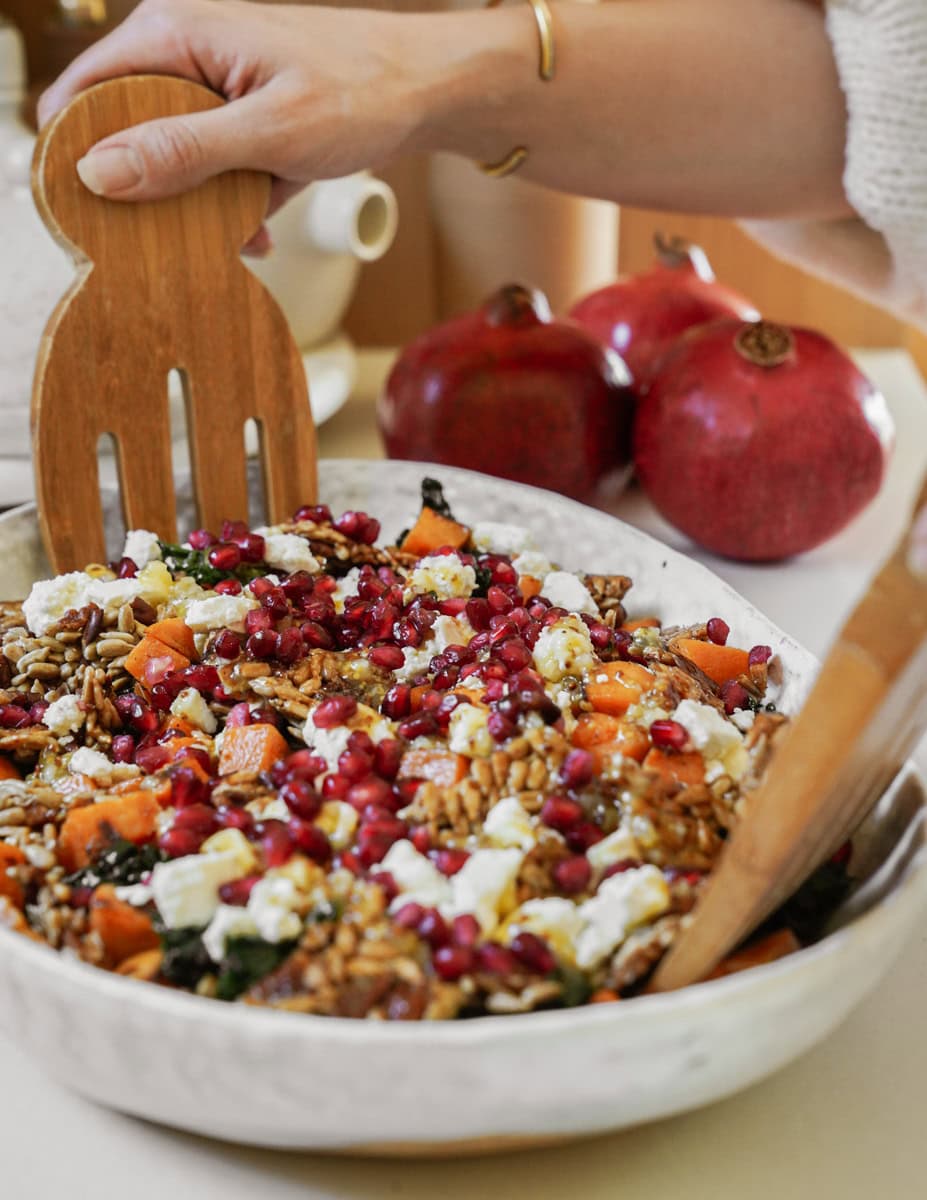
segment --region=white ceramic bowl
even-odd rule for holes
[[[393,1024],[322,1018],[228,1005],[130,981],[84,965],[0,930],[0,1029],[62,1083],[107,1106],[183,1129],[247,1143],[293,1148],[428,1153],[469,1150],[602,1132],[691,1108],[736,1091],[784,1065],[828,1033],[875,984],[905,944],[927,900],[927,856],[920,785],[909,774],[887,793],[861,839],[857,860],[868,880],[847,908],[842,926],[817,945],[774,964],[672,994],[579,1009],[449,1023]],[[787,711],[798,707],[814,671],[814,660],[708,571],[612,518],[557,496],[442,467],[400,463],[336,462],[322,465],[322,498],[337,506],[366,508],[383,515],[385,534],[395,534],[417,511],[418,481],[425,470],[446,482],[450,502],[463,520],[493,517],[531,526],[552,555],[568,566],[625,571],[638,581],[629,597],[633,610],[658,612],[668,621],[724,615],[736,641],[772,643],[790,672],[778,702]],[[28,511],[0,523],[0,560],[13,566],[39,561]]]

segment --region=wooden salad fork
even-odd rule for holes
[[[810,695],[770,766],[765,780],[748,801],[745,814],[733,833],[692,919],[659,966],[649,988],[653,991],[673,990],[705,978],[718,962],[776,909],[860,824],[927,729],[927,576],[914,571],[909,561],[913,517],[902,539],[844,625],[823,664]],[[914,508],[915,515],[926,511],[927,481]]]
[[[154,202],[119,203],[94,196],[79,179],[75,164],[99,139],[153,118],[185,115],[222,105],[222,99],[201,86],[171,77],[137,76],[100,84],[77,97],[43,132],[35,149],[33,195],[50,232],[75,260],[78,278],[51,317],[39,351],[32,410],[36,484],[43,538],[56,571],[71,570],[106,559],[97,459],[98,438],[107,432],[115,439],[125,527],[147,528],[174,542],[177,534],[168,391],[168,373],[179,370],[184,386],[194,494],[200,524],[215,530],[223,518],[249,518],[244,425],[250,417],[259,425],[267,516],[277,522],[317,496],[315,436],[303,363],[281,309],[240,257],[241,248],[259,228],[267,209],[271,179],[259,173],[238,171],[210,180],[183,196]]]

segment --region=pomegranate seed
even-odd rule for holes
[[[248,533],[233,540],[240,550],[242,561],[246,563],[259,563],[263,561],[265,550],[265,540],[262,536],[255,533]]]
[[[689,742],[689,733],[683,725],[675,720],[668,719],[653,721],[649,728],[651,740],[655,747],[677,750],[683,750]]]
[[[473,970],[476,962],[476,957],[472,949],[465,946],[456,945],[452,946],[443,946],[436,950],[433,957],[433,963],[436,974],[442,979],[448,982],[454,982]]]
[[[398,646],[388,645],[375,647],[370,651],[368,656],[371,663],[384,670],[393,671],[402,667],[404,662],[404,654]]]
[[[348,510],[341,514],[333,523],[334,527],[345,536],[350,538],[355,539],[362,526],[362,524],[365,514],[356,511]]]
[[[27,709],[15,704],[7,704],[0,707],[0,727],[7,728],[25,728],[31,724],[30,714]]]
[[[332,856],[332,849],[328,838],[323,831],[313,824],[294,815],[288,823],[286,828],[289,836],[297,849],[313,861],[321,865],[327,864]]]
[[[730,631],[729,625],[722,619],[717,617],[713,617],[706,623],[706,632],[710,641],[716,644],[721,645],[726,644]]]
[[[475,946],[481,935],[481,926],[473,914],[463,914],[454,918],[452,922],[451,933],[452,940],[456,945],[470,947]]]
[[[422,711],[407,718],[398,725],[397,731],[400,737],[410,741],[418,737],[434,735],[438,730],[438,723],[433,713],[429,711]]]
[[[591,821],[584,821],[569,829],[565,835],[568,846],[576,853],[583,853],[604,838],[604,832]]]
[[[128,734],[120,734],[113,738],[111,750],[114,761],[120,763],[132,763],[135,751],[135,743],[133,737]]]
[[[399,927],[407,929],[417,929],[419,924],[424,916],[426,910],[422,905],[416,902],[410,902],[400,907],[394,916],[394,921]]]
[[[216,810],[207,804],[193,804],[177,812],[172,827],[174,829],[189,830],[198,834],[204,840],[219,828],[219,820]]]
[[[249,703],[243,702],[233,706],[226,717],[225,727],[228,728],[247,726],[252,723],[252,717]]]
[[[158,840],[158,846],[170,858],[184,857],[198,852],[205,838],[193,830],[172,828],[163,833]]]
[[[435,675],[432,684],[433,688],[438,691],[445,691],[454,686],[457,682],[459,674],[458,668],[454,667],[445,667]]]
[[[491,679],[486,683],[484,694],[487,701],[494,702],[501,700],[506,694],[506,685],[502,680],[496,679]]]
[[[397,776],[403,751],[400,742],[394,739],[385,739],[376,746],[374,754],[374,772],[384,779],[392,781]]]
[[[313,713],[313,723],[317,728],[326,729],[334,728],[343,724],[357,712],[357,700],[352,696],[339,694],[328,697],[320,703]]]
[[[283,589],[275,586],[268,589],[261,594],[260,599],[261,607],[269,612],[274,619],[279,619],[288,614],[289,610],[289,603]]]
[[[422,638],[422,634],[409,619],[403,619],[397,622],[394,633],[396,642],[402,647],[407,647],[416,648],[421,644]]]
[[[426,826],[418,826],[411,830],[409,836],[410,840],[417,851],[421,854],[427,854],[430,849],[431,843],[430,832]]]
[[[303,640],[300,631],[295,628],[288,628],[278,633],[277,658],[282,664],[287,665],[294,663],[303,653]]]
[[[174,661],[170,655],[151,657],[145,664],[143,675],[144,684],[150,688],[165,681],[170,676],[174,674]]]
[[[151,745],[147,746],[140,746],[135,750],[134,759],[135,764],[145,773],[152,774],[163,768],[170,760],[170,752],[166,747],[159,745]]]
[[[361,730],[355,730],[350,733],[347,744],[347,748],[351,751],[367,756],[372,760],[375,754],[376,746],[369,734],[365,731]]]
[[[357,856],[351,851],[344,851],[338,856],[337,865],[352,872],[356,877],[363,873],[364,869]]]
[[[122,557],[115,566],[115,572],[118,578],[122,579],[131,578],[135,578],[138,574],[138,566],[134,560],[128,557]]]
[[[265,610],[259,608],[250,610],[246,613],[244,622],[246,635],[251,635],[261,632],[271,631],[273,627],[274,622],[272,614]]]
[[[89,886],[76,886],[71,889],[69,901],[72,908],[88,908],[92,900],[95,889]]]
[[[501,712],[497,711],[491,711],[487,720],[487,728],[494,741],[501,743],[512,737],[516,731],[516,724]]]
[[[246,906],[254,887],[259,880],[261,876],[254,875],[220,885],[219,896],[223,903],[234,906]]]
[[[498,613],[504,613],[509,611],[516,606],[511,598],[497,585],[493,585],[488,588],[486,598],[489,606],[492,611]]]
[[[602,652],[611,649],[615,642],[615,633],[608,627],[601,624],[593,624],[589,630],[591,643],[597,651]]]
[[[345,795],[347,802],[358,811],[362,812],[370,806],[376,806],[381,809],[391,812],[398,807],[402,807],[401,801],[397,806],[397,800],[390,785],[384,780],[373,776],[368,777],[350,785]]]
[[[387,903],[391,903],[399,894],[399,890],[395,880],[390,872],[380,871],[372,874],[370,879],[383,889],[386,897]]]
[[[248,586],[253,596],[259,601],[266,594],[278,586],[277,582],[267,576],[261,576],[252,580]]]
[[[320,797],[308,781],[296,778],[284,783],[278,794],[292,814],[305,820],[312,820],[318,815],[322,802]]]
[[[244,808],[224,807],[217,810],[220,824],[223,828],[232,828],[237,829],[248,835],[252,830],[255,822],[251,814]]]
[[[195,762],[209,775],[215,775],[215,767],[207,751],[202,747],[182,747],[174,753],[174,761]]]
[[[623,873],[629,870],[638,868],[641,864],[639,860],[632,858],[626,858],[611,864],[607,867],[602,876],[602,881],[615,875]]]
[[[287,824],[278,820],[266,820],[255,826],[255,833],[259,836],[266,864],[270,868],[282,866],[291,858],[295,848]]]
[[[306,521],[319,524],[327,523],[331,523],[332,517],[331,511],[327,505],[313,505],[311,506],[304,506],[298,509],[293,518],[294,522],[299,522]]]
[[[315,586],[315,580],[308,572],[300,570],[289,575],[280,585],[283,592],[291,602],[300,601],[311,595]]]
[[[202,551],[216,544],[218,540],[212,532],[206,529],[197,529],[190,533],[187,540],[189,545],[195,550]]]
[[[325,776],[322,782],[322,796],[328,800],[345,800],[352,785],[348,779],[338,775],[331,774]]]
[[[547,798],[542,807],[540,815],[543,822],[550,827],[562,833],[574,827],[585,819],[585,811],[580,804],[566,797],[555,795]]]
[[[420,937],[425,941],[435,950],[447,944],[450,936],[447,924],[441,914],[435,908],[425,910],[417,926],[417,931]]]
[[[189,767],[179,766],[171,771],[171,802],[175,808],[180,809],[196,806],[204,805],[210,794],[209,784],[204,781],[196,771]]]
[[[287,779],[297,778],[304,779],[313,779],[327,770],[327,763],[325,759],[309,750],[305,749],[293,753],[284,761],[284,765]]]
[[[767,645],[756,645],[750,649],[748,656],[749,665],[759,665],[768,662],[772,655],[771,647]]]
[[[358,831],[357,842],[357,854],[362,864],[368,868],[380,862],[394,843],[407,835],[407,828],[403,822],[393,817],[383,817],[362,824]]]
[[[400,720],[411,712],[411,688],[402,684],[396,684],[387,691],[381,704],[381,712],[390,719]]]
[[[559,775],[561,781],[567,788],[580,788],[590,782],[595,772],[595,761],[593,756],[588,750],[576,749],[569,752],[561,767]]]
[[[376,541],[380,534],[381,529],[380,522],[374,518],[370,517],[366,517],[360,527],[355,539],[363,544],[371,545]]]
[[[721,687],[721,697],[723,701],[725,712],[730,716],[736,709],[745,709],[749,707],[749,695],[744,687],[735,680],[729,680]]]
[[[530,650],[520,638],[508,638],[496,647],[496,653],[506,667],[513,673],[517,672],[527,667],[534,661]]]
[[[338,773],[353,783],[358,782],[370,775],[372,768],[372,756],[349,749],[340,754],[338,760]]]
[[[433,853],[434,864],[442,874],[448,877],[456,875],[463,867],[471,855],[465,850],[453,848],[442,848]]]
[[[210,549],[207,556],[209,563],[217,570],[233,572],[241,563],[241,552],[238,546],[232,543],[222,543]]]
[[[535,973],[547,975],[556,969],[556,960],[546,942],[536,935],[527,931],[521,931],[515,935],[510,944],[511,951],[522,965]]]
[[[518,973],[519,967],[518,961],[510,950],[495,943],[488,942],[480,945],[476,952],[478,967],[481,971],[502,976],[506,976]]]
[[[225,542],[233,541],[234,539],[242,537],[248,534],[249,530],[246,522],[239,520],[225,520],[222,524],[220,532],[221,540]]]
[[[214,643],[215,652],[221,659],[230,660],[239,657],[242,649],[242,641],[239,635],[227,629],[219,633]]]
[[[179,673],[183,682],[201,693],[210,693],[220,682],[219,675],[215,667],[205,664],[196,664]]]
[[[552,874],[555,881],[560,890],[568,894],[582,893],[588,886],[591,876],[591,867],[584,855],[577,855],[563,860],[554,865]]]
[[[333,649],[335,644],[331,633],[316,621],[307,621],[300,626],[300,632],[305,645],[310,649]]]
[[[247,655],[253,659],[264,661],[274,658],[277,653],[279,642],[279,636],[274,630],[266,629],[252,634],[248,637],[245,648]]]

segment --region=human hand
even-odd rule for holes
[[[235,0],[145,0],[121,26],[78,58],[40,99],[39,120],[43,126],[78,93],[101,81],[128,74],[150,73],[180,76],[208,86],[231,102],[223,108],[187,117],[164,119],[123,131],[98,143],[77,166],[83,182],[92,192],[117,200],[155,199],[178,194],[225,170],[249,168],[273,174],[271,213],[313,179],[338,177],[381,163],[409,144],[415,129],[417,104],[405,64],[410,56],[393,13],[255,4]],[[264,230],[249,248],[258,253],[270,247]]]

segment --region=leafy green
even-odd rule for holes
[[[229,1001],[234,1000],[254,984],[275,970],[289,956],[296,944],[294,940],[275,944],[251,937],[228,938],[217,981],[216,995],[219,999]]]
[[[212,588],[220,581],[235,578],[244,584],[254,579],[267,574],[269,568],[266,563],[241,563],[235,570],[225,571],[216,569],[208,562],[208,552],[163,542],[159,542],[164,563],[173,575],[185,575],[192,578],[203,587]]]
[[[425,476],[421,483],[421,494],[423,507],[428,507],[449,520],[455,520],[449,504],[444,494],[442,485],[439,481]]]
[[[92,865],[66,878],[65,882],[74,887],[96,887],[103,883],[125,886],[130,886],[141,882],[150,872],[156,864],[164,860],[165,856],[154,843],[140,846],[124,839],[115,839]]]
[[[592,989],[590,984],[585,974],[576,968],[562,964],[555,970],[555,978],[562,984],[561,1002],[564,1007],[573,1007],[582,1005],[587,1001]]]
[[[212,968],[212,963],[202,941],[201,930],[197,928],[171,929],[160,928],[159,932],[163,954],[161,973],[163,977],[181,987],[194,989],[200,981]]]
[[[762,932],[771,932],[784,926],[790,928],[804,945],[813,942],[821,935],[827,920],[846,897],[852,885],[845,862],[831,860],[819,867],[805,882],[764,924]]]

